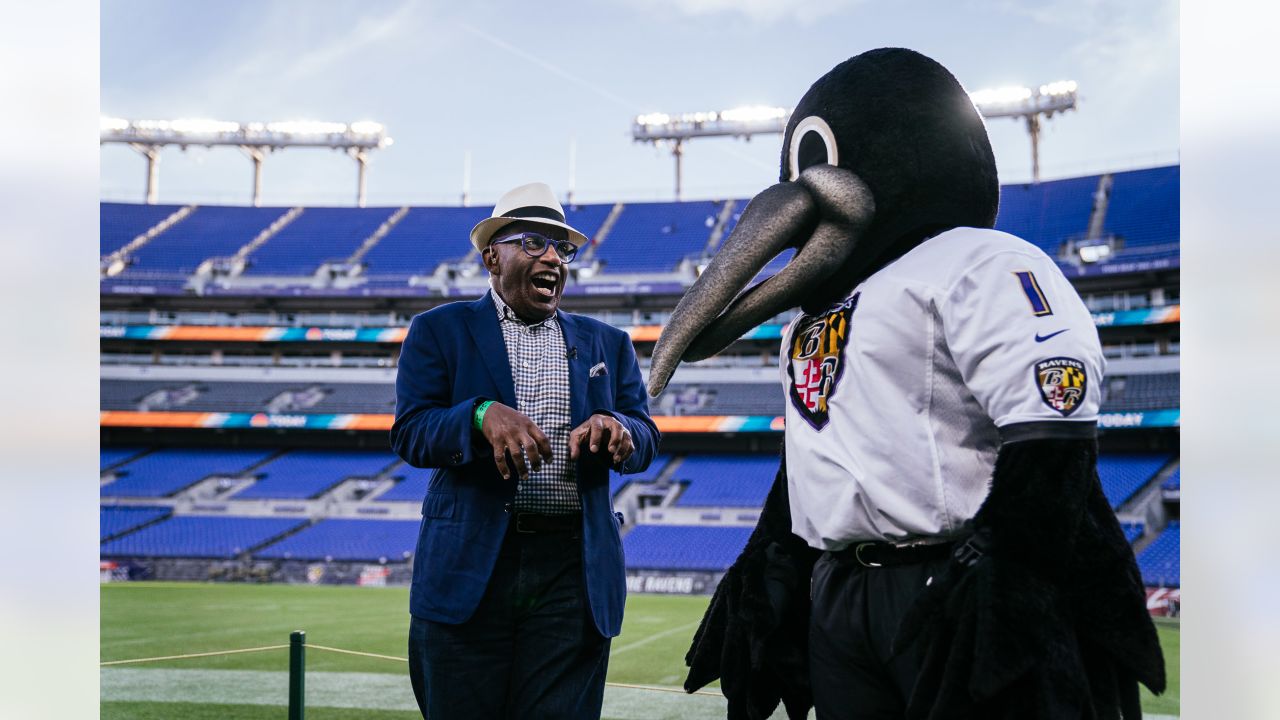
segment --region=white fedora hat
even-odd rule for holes
[[[505,226],[518,221],[530,222],[562,228],[568,231],[570,241],[580,246],[587,244],[589,238],[565,222],[566,218],[562,207],[546,183],[530,183],[515,188],[504,194],[497,202],[491,216],[474,226],[470,234],[471,243],[479,252],[489,245],[493,235]]]

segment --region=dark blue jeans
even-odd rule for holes
[[[422,715],[433,720],[473,718],[477,720],[580,719],[599,720],[610,644],[595,627],[585,595],[581,539],[575,534],[522,534],[509,530],[483,597],[474,616],[462,624],[448,624],[412,617],[409,638],[410,677]]]

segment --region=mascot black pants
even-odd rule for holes
[[[873,567],[858,561],[852,551],[824,552],[816,562],[812,573],[812,610],[809,629],[809,656],[810,678],[818,720],[902,720],[923,659],[922,647],[908,647],[895,656],[890,649],[900,621],[919,593],[935,574],[940,574],[948,562],[945,548],[920,561]]]

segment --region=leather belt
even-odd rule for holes
[[[948,556],[954,546],[952,542],[906,545],[902,546],[884,542],[861,542],[832,553],[835,559],[843,563],[855,564],[871,568],[915,564]]]
[[[552,515],[528,512],[515,511],[511,526],[515,532],[523,534],[557,533],[564,534],[582,531],[582,516],[580,512],[565,514]]]

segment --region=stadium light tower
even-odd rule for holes
[[[969,95],[984,118],[1008,117],[1025,120],[1031,143],[1033,182],[1039,182],[1039,170],[1038,147],[1042,115],[1047,119],[1060,112],[1075,109],[1077,105],[1077,82],[1068,80],[1055,82],[1044,85],[1035,90],[1025,87],[1006,87],[974,92]]]
[[[684,141],[694,138],[730,136],[748,140],[754,134],[775,134],[784,132],[791,110],[779,107],[749,106],[722,111],[687,113],[675,116],[662,113],[651,113],[635,117],[632,128],[633,141],[648,142],[660,147],[670,143],[675,161],[675,199],[680,201],[682,193],[682,162]]]
[[[146,204],[156,204],[158,197],[159,176],[158,167],[160,150],[167,145],[176,145],[184,150],[191,145],[207,147],[224,146],[240,148],[253,162],[253,206],[261,205],[262,165],[267,153],[291,147],[317,147],[346,151],[357,163],[357,207],[365,206],[368,152],[390,146],[394,141],[386,135],[384,126],[373,121],[338,122],[297,121],[244,123],[201,119],[155,120],[129,120],[103,116],[100,120],[100,144],[111,143],[126,144],[147,158]]]
[[[730,136],[747,139],[756,134],[784,134],[792,110],[779,107],[751,106],[719,112],[702,112],[673,115],[662,113],[650,113],[636,117],[632,126],[633,141],[654,143],[655,147],[670,144],[675,161],[675,199],[681,199],[682,183],[682,160],[685,140],[702,137]],[[1050,119],[1054,114],[1077,108],[1077,83],[1073,81],[1059,81],[1040,86],[1037,90],[1024,87],[1010,87],[972,92],[970,96],[981,115],[987,119],[1003,117],[1024,118],[1031,138],[1033,180],[1039,182],[1038,147],[1041,115]]]

